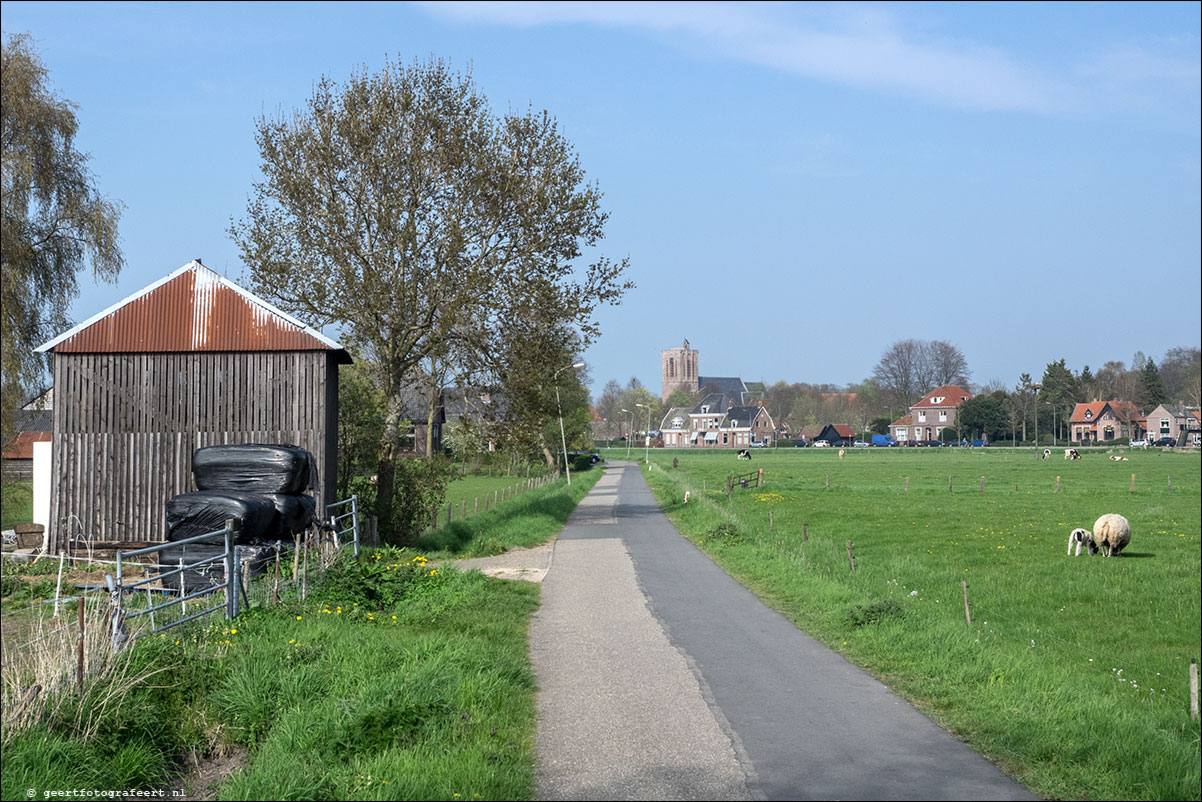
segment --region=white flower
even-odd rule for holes
[[[912,596],[916,596],[918,595],[918,591],[916,590],[912,590],[909,595]]]

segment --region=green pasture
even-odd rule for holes
[[[754,451],[752,461],[738,461],[733,452],[654,451],[648,478],[661,503],[678,528],[738,579],[805,630],[876,675],[1044,797],[1080,799],[1199,799],[1199,724],[1189,716],[1189,663],[1199,657],[1202,588],[1199,454],[1152,451],[1090,451],[1080,461],[1064,461],[1062,449],[1043,461],[1030,449],[849,449],[841,460],[837,449]],[[1133,541],[1119,558],[1066,556],[1068,532],[1115,511],[1131,521]],[[764,469],[764,485],[725,492],[727,477]],[[965,589],[972,622],[965,619]]]

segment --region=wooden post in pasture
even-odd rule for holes
[[[85,630],[84,599],[82,595],[78,599],[77,603],[78,617],[79,637],[77,651],[77,681],[78,691],[81,699],[83,695],[84,675],[84,646]]]
[[[850,569],[853,573],[855,569],[853,551],[853,542],[849,540],[846,543],[847,551],[849,562]]]
[[[826,474],[825,484],[825,488],[828,492],[830,488],[830,480],[829,473]]]
[[[908,491],[910,480],[910,476],[906,476],[905,478],[904,491]]]
[[[461,520],[465,520],[467,518],[466,509],[466,497],[461,502]]]
[[[971,626],[971,620],[969,607],[969,603],[967,597],[967,585],[966,581],[961,581],[964,610],[966,625]]]
[[[1129,492],[1133,492],[1135,488],[1135,474],[1133,473],[1130,477]]]
[[[950,475],[949,477],[948,489],[950,493],[951,492],[953,487],[952,478]]]
[[[1172,488],[1171,481],[1171,475],[1167,475],[1167,488],[1170,492]]]
[[[770,533],[774,532],[774,521],[773,512],[770,508],[769,515]]]
[[[1190,713],[1191,719],[1197,719],[1199,715],[1198,682],[1198,671],[1196,659],[1191,658],[1189,673],[1190,691]]]
[[[758,469],[757,482],[757,489],[763,485],[763,481],[764,469]]]
[[[493,507],[495,508],[498,504],[499,492],[498,490],[494,490]]]
[[[980,482],[980,492],[985,492],[986,478],[985,476],[982,476]]]
[[[803,542],[808,541],[808,522],[803,520],[803,536],[802,538]]]
[[[473,515],[478,514],[479,512],[479,498],[477,495],[474,499],[474,510]]]
[[[1055,483],[1054,492],[1059,493],[1061,478],[1058,474],[1055,479]]]

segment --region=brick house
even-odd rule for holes
[[[1161,404],[1146,416],[1147,438],[1153,441],[1165,437],[1175,438],[1179,446],[1190,445],[1199,445],[1202,437],[1202,420],[1199,416],[1199,408],[1186,406],[1181,404]]]
[[[1139,439],[1144,433],[1145,418],[1135,405],[1127,401],[1112,400],[1076,404],[1070,418],[1070,437],[1072,442],[1084,445],[1092,443],[1103,443],[1120,438]]]
[[[943,429],[955,426],[957,407],[974,396],[956,385],[943,385],[930,391],[919,401],[910,407],[910,422],[908,426],[910,433],[906,440],[938,440]],[[899,440],[904,439],[895,434],[895,438]]]

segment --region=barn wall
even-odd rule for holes
[[[165,504],[173,495],[196,490],[189,467],[193,450],[206,445],[256,442],[297,444],[313,453],[319,468],[318,504],[327,504],[334,485],[336,431],[329,422],[337,419],[336,367],[329,351],[268,351],[258,352],[55,354],[54,462],[51,519],[54,536],[77,537],[82,531],[97,540],[152,541],[165,538]],[[334,381],[333,410],[328,385]]]

